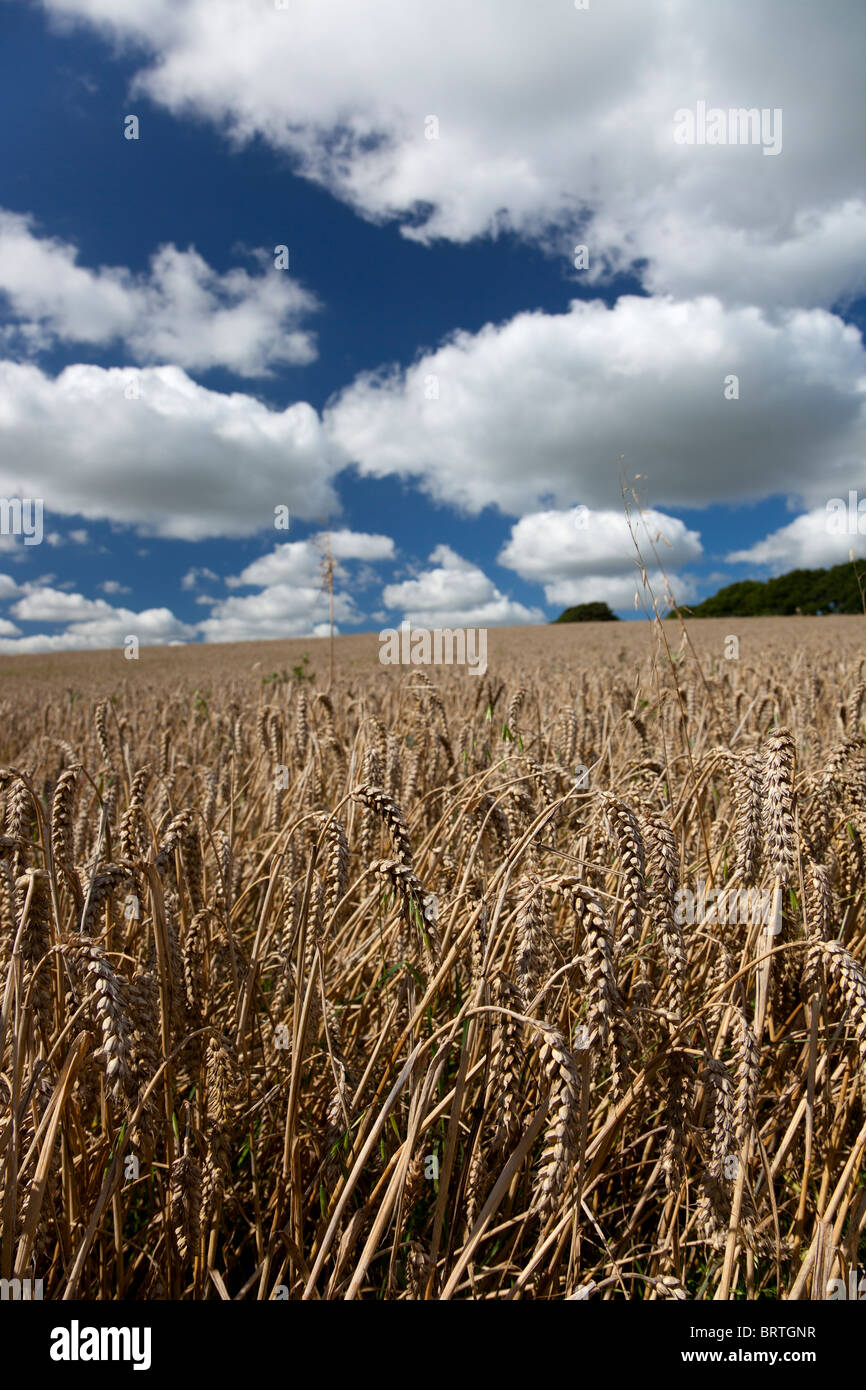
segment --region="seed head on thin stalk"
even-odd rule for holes
[[[821,944],[827,975],[844,1002],[846,1021],[852,1026],[860,1060],[861,1072],[866,1073],[866,975],[849,951],[837,941],[828,941]]]
[[[553,1207],[567,1181],[576,1153],[579,1114],[580,1080],[578,1068],[562,1034],[548,1024],[535,1024],[534,1028],[544,1082],[549,1090],[547,1127],[545,1131],[544,1146],[533,1195],[533,1210],[543,1215]]]
[[[174,1160],[170,1169],[170,1208],[171,1222],[181,1260],[185,1261],[193,1257],[199,1244],[201,1223],[202,1189],[202,1175],[200,1162],[190,1153],[188,1139],[183,1154]]]
[[[379,860],[370,865],[370,871],[394,891],[400,902],[406,925],[422,937],[431,963],[435,963],[441,955],[441,945],[437,924],[437,908],[435,896],[427,892],[412,870],[404,864],[390,860]]]
[[[49,875],[44,870],[28,869],[15,880],[17,903],[17,917],[21,925],[19,948],[23,967],[23,983],[28,989],[32,983],[32,998],[36,1017],[47,1037],[51,1026],[51,977],[47,959],[51,944],[52,907]]]
[[[735,1053],[734,1072],[734,1092],[732,1108],[732,1118],[733,1138],[736,1149],[740,1150],[747,1136],[753,1127],[761,1074],[761,1057],[759,1043],[742,1009],[737,1009],[735,1015],[734,1049]]]
[[[763,818],[764,830],[764,857],[771,874],[779,879],[784,888],[792,874],[795,858],[795,832],[793,808],[793,786],[795,747],[793,736],[788,728],[779,728],[767,739],[764,750]]]
[[[516,918],[516,942],[515,977],[521,1000],[523,1011],[528,1013],[531,1002],[541,983],[547,967],[546,913],[541,882],[536,875],[524,875],[519,885],[520,903]]]
[[[677,1190],[686,1170],[686,1163],[689,1127],[691,1116],[691,1098],[694,1070],[688,1054],[684,1049],[671,1045],[668,1056],[667,1075],[667,1087],[664,1112],[665,1134],[662,1151],[662,1167],[668,1192]]]
[[[574,878],[562,878],[557,885],[557,890],[569,903],[575,916],[576,934],[582,945],[582,969],[587,993],[584,1023],[586,1044],[591,1050],[593,1074],[597,1074],[603,1059],[609,1061],[612,1091],[616,1098],[624,1091],[627,1060],[627,1050],[621,1025],[624,1008],[623,1000],[615,976],[611,935],[606,916],[597,896]]]
[[[493,1059],[491,1069],[491,1089],[495,1110],[495,1125],[490,1145],[494,1151],[510,1146],[517,1139],[520,1129],[520,1114],[522,1099],[522,1073],[524,1060],[523,1027],[519,1020],[511,1016],[513,1012],[521,1012],[519,995],[507,977],[500,974],[494,982],[493,1000],[500,1008],[511,1012],[496,1014],[493,1035]]]
[[[645,821],[645,838],[647,849],[647,870],[650,881],[647,904],[651,922],[661,941],[668,973],[668,991],[672,1016],[677,1020],[682,1014],[686,967],[686,952],[682,926],[676,919],[675,905],[679,879],[679,856],[675,837],[665,818],[657,814],[651,814]]]
[[[725,1242],[730,1210],[732,1189],[731,1184],[736,1169],[737,1157],[732,1110],[732,1085],[730,1076],[723,1064],[716,1058],[708,1058],[703,1076],[711,1110],[711,1122],[706,1136],[707,1149],[698,1205],[698,1217],[706,1238],[712,1245],[719,1247]]]
[[[756,882],[760,866],[762,847],[762,814],[763,792],[760,761],[754,752],[747,752],[738,756],[732,753],[728,755],[736,817],[735,843],[736,857],[733,877],[747,886]]]
[[[395,856],[399,863],[411,871],[413,867],[413,858],[409,833],[402,813],[396,802],[380,787],[362,785],[355,794],[357,800],[377,815],[386,826]]]
[[[99,1049],[92,1056],[104,1065],[109,1088],[117,1100],[129,1093],[133,1076],[132,1059],[132,1039],[127,1005],[120,982],[101,945],[82,932],[66,943],[64,950],[74,978],[101,1034]]]
[[[619,894],[623,901],[620,906],[615,941],[615,953],[619,955],[633,948],[639,938],[645,904],[645,880],[646,872],[644,843],[637,818],[631,808],[611,793],[602,793],[600,800],[611,834],[620,857],[622,871]]]
[[[52,858],[57,867],[70,873],[74,871],[74,802],[77,778],[81,770],[80,766],[74,765],[64,770],[58,779],[52,800],[51,823]]]

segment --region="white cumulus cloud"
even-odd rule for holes
[[[636,588],[642,591],[638,553],[623,510],[597,511],[578,508],[568,511],[548,511],[526,515],[512,527],[511,535],[498,556],[498,563],[514,570],[525,580],[543,585],[547,602],[561,607],[591,601],[606,601],[613,610],[632,607]],[[632,516],[632,527],[656,597],[661,604],[665,593],[664,579],[655,560],[653,547],[679,601],[695,596],[694,581],[676,573],[684,565],[700,559],[703,549],[698,532],[688,529],[679,518],[651,510]]]
[[[279,583],[270,585],[255,594],[244,596],[231,596],[214,604],[209,617],[198,625],[208,643],[250,641],[324,635],[328,632],[328,597],[319,586]],[[344,593],[335,593],[335,622],[357,623],[359,617],[351,597]]]
[[[362,7],[345,0],[294,0],[283,10],[261,0],[41,0],[50,16],[84,22],[137,51],[139,67],[132,89],[177,114],[207,119],[237,146],[258,137],[291,156],[293,167],[372,219],[399,218],[406,235],[462,241],[506,228],[569,252],[578,229],[592,251],[590,274],[643,261],[650,288],[682,294],[710,291],[736,302],[824,304],[863,290],[864,171],[862,53],[865,14],[859,0],[830,0],[827,6],[763,0],[760,6],[714,6],[687,0],[607,0],[581,11],[565,0],[537,5],[515,0],[440,0],[435,5],[386,0]],[[756,144],[680,145],[673,140],[674,114],[701,101],[711,108],[782,111],[781,149],[771,158]]]
[[[402,610],[402,619],[416,626],[429,628],[491,626],[540,623],[545,621],[545,614],[537,607],[528,607],[507,597],[479,567],[459,555],[447,545],[441,543],[430,553],[429,562],[433,566],[414,578],[385,586],[382,597],[387,608]]]
[[[124,608],[114,608],[103,599],[91,600],[82,594],[34,584],[11,608],[12,615],[23,623],[64,624],[64,630],[56,634],[40,633],[17,636],[21,630],[4,618],[0,627],[0,651],[7,653],[43,652],[121,648],[129,636],[136,636],[141,646],[158,645],[195,639],[196,629],[176,618],[170,610],[164,607],[146,609],[138,612]]]
[[[176,366],[124,369],[75,364],[52,378],[33,365],[0,360],[0,494],[43,498],[46,517],[70,513],[135,526],[144,534],[194,540],[213,536],[242,537],[274,526],[274,507],[287,505],[295,516],[312,519],[334,510],[338,502],[331,481],[340,464],[314,408],[303,402],[275,411],[247,394],[209,391]]]
[[[219,575],[207,566],[201,567],[191,567],[183,576],[181,580],[181,589],[186,590],[192,590],[198,587],[201,581],[212,582],[219,582]]]
[[[574,301],[566,314],[524,313],[474,334],[460,332],[404,370],[361,375],[325,412],[331,438],[365,475],[415,477],[433,497],[476,513],[489,505],[515,515],[544,505],[608,507],[620,498],[620,474],[644,474],[651,504],[697,506],[783,494],[813,496],[835,480],[844,487],[859,468],[866,436],[866,355],[859,330],[821,309],[766,314],[756,308],[728,309],[713,297],[682,301],[622,296],[612,309],[600,301]],[[737,378],[739,399],[726,399],[726,381]],[[425,385],[435,376],[439,398],[430,398]]]
[[[0,209],[0,296],[5,296],[22,345],[29,350],[49,349],[57,344],[123,345],[141,363],[166,362],[201,370],[221,366],[243,377],[262,377],[279,364],[307,364],[316,357],[315,339],[299,323],[318,307],[316,297],[260,254],[260,273],[253,275],[240,266],[220,275],[192,248],[181,250],[172,244],[161,246],[152,257],[148,274],[134,274],[125,267],[88,268],[79,264],[75,246],[35,232],[32,217]],[[4,337],[15,341],[8,325]]]
[[[725,557],[728,561],[769,567],[773,574],[780,574],[795,568],[823,568],[845,563],[852,549],[857,557],[866,555],[866,493],[862,493],[863,511],[858,511],[858,500],[850,508],[847,492],[837,500],[845,505],[842,510],[820,506],[800,515],[749,547],[733,551]]]
[[[394,542],[389,536],[341,529],[299,541],[281,543],[245,567],[238,575],[227,576],[226,585],[231,589],[256,586],[261,592],[243,596],[232,595],[213,604],[209,617],[198,626],[208,642],[241,641],[325,634],[329,631],[328,614],[329,598],[323,586],[323,560],[327,542],[336,561],[334,569],[334,610],[336,622],[355,625],[363,619],[350,590],[358,587],[345,564],[352,561],[370,562],[394,558]]]
[[[344,579],[347,571],[339,562],[357,559],[367,561],[392,559],[394,555],[394,543],[392,538],[382,535],[357,532],[344,528],[338,531],[320,534],[308,540],[282,543],[244,568],[239,575],[227,577],[226,583],[231,588],[253,585],[262,587],[280,583],[302,585],[321,585],[323,576],[322,565],[326,555],[326,545],[330,543],[331,553],[336,560],[335,575]]]

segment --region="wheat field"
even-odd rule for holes
[[[866,667],[862,618],[741,621],[739,659],[725,656],[725,623],[641,623],[490,632],[489,671],[479,679],[456,667],[380,667],[374,636],[337,639],[329,692],[327,642],[150,651],[4,659],[0,671],[0,998],[0,1278],[40,1278],[49,1299],[821,1299],[863,1261],[866,1049]]]

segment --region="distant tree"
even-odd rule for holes
[[[825,569],[797,569],[765,581],[745,580],[728,585],[700,603],[683,608],[686,613],[695,617],[733,617],[844,614],[854,614],[863,612],[861,588],[866,570],[866,563],[849,562]]]
[[[617,615],[613,613],[606,602],[597,601],[577,605],[568,608],[553,621],[557,623],[607,621],[619,621]]]

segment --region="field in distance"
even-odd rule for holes
[[[225,644],[142,647],[138,662],[124,659],[122,647],[107,650],[0,656],[0,694],[24,686],[106,692],[107,683],[144,676],[147,682],[191,683],[192,689],[227,676],[248,681],[251,692],[271,673],[284,674],[292,681],[296,665],[304,674],[315,673],[317,689],[328,681],[328,638],[305,638]],[[650,654],[653,644],[651,625],[645,621],[488,628],[487,666],[516,673],[525,663],[539,663],[552,673],[591,668],[600,661],[614,667],[633,666]],[[724,656],[726,638],[733,634],[740,639],[739,659],[747,664],[762,660],[762,655],[787,656],[796,663],[847,656],[866,649],[866,619],[852,616],[690,620],[686,626],[695,651],[708,658]],[[334,642],[336,669],[340,675],[374,674],[378,678],[399,677],[409,669],[380,665],[378,632],[335,636]],[[672,649],[680,646],[680,631],[675,622],[665,622],[665,634]]]

